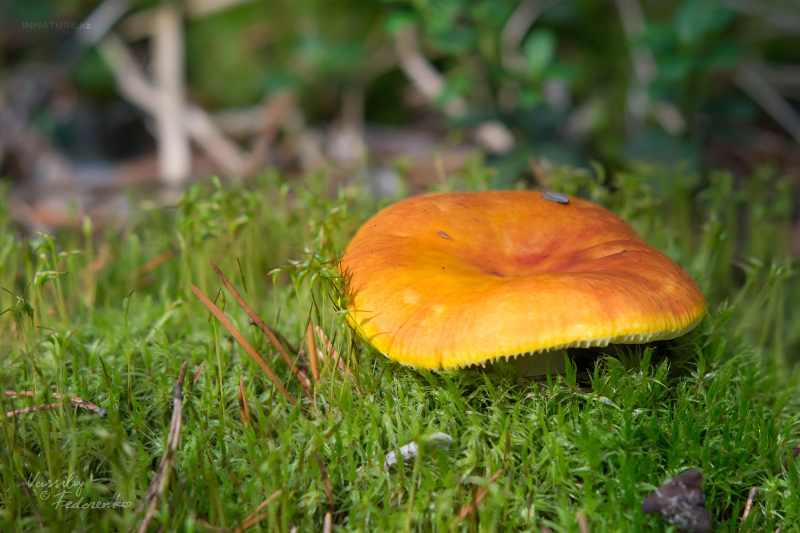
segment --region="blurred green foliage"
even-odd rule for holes
[[[198,20],[190,20],[187,25],[187,66],[193,88],[211,106],[232,106],[256,103],[264,96],[286,88],[306,91],[308,95],[317,94],[326,95],[348,82],[357,83],[369,47],[377,44],[375,29],[380,27],[381,4],[348,0],[325,1],[317,0],[280,1],[247,3]],[[331,112],[323,107],[313,111],[322,115]],[[307,104],[313,104],[313,98],[307,98]]]
[[[466,102],[468,111],[446,122],[451,129],[467,128],[489,119],[500,119],[515,135],[521,148],[505,160],[509,171],[524,167],[530,155],[546,156],[555,163],[583,164],[596,158],[615,167],[639,159],[686,162],[697,168],[702,162],[703,143],[715,135],[730,138],[732,127],[761,120],[758,106],[736,87],[732,74],[747,61],[800,62],[800,25],[793,0],[779,0],[761,3],[698,0],[398,0],[369,2],[353,0],[272,0],[268,2],[245,2],[203,17],[186,16],[187,70],[191,98],[212,109],[256,104],[282,88],[299,92],[304,113],[312,121],[331,121],[341,113],[342,93],[352,86],[365,91],[365,120],[408,124],[422,113],[405,98],[410,82],[400,70],[394,40],[398,33],[413,29],[419,37],[421,53],[442,73],[446,85],[431,105],[440,112],[456,96]],[[56,2],[15,0],[3,7],[6,28],[18,28],[20,22],[36,20],[82,20],[99,3],[95,0]],[[57,32],[23,32],[23,48],[14,48],[15,41],[7,38],[0,53],[0,67],[46,55]],[[106,98],[114,82],[91,51],[72,70],[77,87]],[[159,5],[153,0],[134,1],[133,13]]]
[[[680,2],[612,2],[595,0],[540,2],[446,0],[442,1],[410,0],[403,2],[405,20],[415,20],[423,28],[427,47],[438,57],[448,80],[448,89],[467,99],[476,121],[487,115],[500,117],[531,144],[560,162],[577,163],[584,153],[609,161],[652,156],[665,160],[688,159],[694,164],[698,155],[691,144],[684,143],[692,138],[692,117],[705,112],[715,98],[745,99],[729,86],[729,72],[748,58],[739,26],[753,21],[712,0],[684,0]],[[666,106],[680,119],[669,134],[657,118]],[[523,35],[513,36],[511,25],[515,19],[527,18],[531,23]],[[645,24],[639,29],[622,24],[625,17],[636,19],[639,7]],[[569,150],[556,153],[547,145],[560,137]],[[504,45],[513,44],[521,37],[520,50],[504,49]],[[749,53],[758,55],[758,46],[752,46]],[[735,118],[722,112],[722,120]],[[526,9],[539,14],[535,17],[525,13]],[[548,95],[548,89],[562,94]]]

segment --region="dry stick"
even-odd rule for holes
[[[264,360],[260,356],[230,321],[212,301],[193,284],[189,285],[195,294],[214,315],[239,343],[251,357],[264,371],[288,401],[294,406],[295,402]]]
[[[752,507],[754,499],[756,495],[757,491],[757,487],[752,487],[749,493],[743,513],[741,518],[740,525],[736,533],[741,533],[742,529],[744,523],[748,517]]]
[[[319,382],[319,374],[318,370],[317,357],[316,358],[317,351],[313,328],[314,328],[313,320],[309,317],[309,323],[306,334],[310,365],[315,382]]]
[[[488,492],[488,486],[494,483],[502,473],[502,468],[490,477],[487,487],[484,487],[478,490],[473,500],[463,507],[459,513],[458,517],[450,524],[451,530],[457,524],[459,520],[463,520],[467,515],[474,511],[481,502]]]
[[[329,503],[329,507],[324,516],[323,529],[323,533],[329,533],[332,529],[332,516],[333,498],[332,491],[328,474],[324,464],[319,454],[315,453],[314,457],[319,467],[323,482],[326,497]]]
[[[315,325],[314,324],[314,329],[325,345],[329,357],[331,357],[337,364],[339,371],[347,376],[351,381],[354,386],[354,389],[361,394],[361,390],[356,385],[356,381],[354,376],[347,366],[344,360],[340,356],[327,336],[321,328]],[[321,350],[317,352],[321,360],[325,360],[325,356]]]
[[[53,410],[57,409],[61,407],[66,407],[73,406],[80,407],[80,405],[72,403],[49,403],[51,404],[46,404],[35,406],[25,408],[6,412],[6,417],[11,418],[22,415],[40,411]]]
[[[267,326],[256,312],[249,305],[221,271],[213,261],[209,261],[212,267],[217,274],[224,285],[232,294],[239,305],[245,310],[248,315],[267,337],[290,368],[293,373],[300,383],[307,397],[314,403],[313,396],[310,389],[310,381],[306,375],[295,363],[289,355],[273,331]]]
[[[92,411],[98,414],[100,417],[105,418],[108,414],[107,410],[103,409],[88,401],[79,397],[69,397],[69,402],[44,404],[7,412],[6,415],[9,418],[16,416],[33,412],[56,409],[62,406],[72,406]],[[4,391],[3,394],[10,397],[19,397],[23,396],[30,397],[34,397],[37,395],[32,391],[22,391],[18,392],[12,391]],[[61,399],[65,397],[57,393],[52,393],[52,396],[57,399]]]
[[[173,387],[173,409],[167,441],[167,445],[156,475],[150,484],[141,503],[137,510],[137,514],[147,507],[142,521],[137,532],[145,533],[154,514],[158,498],[162,497],[166,488],[176,456],[179,442],[182,425],[183,390],[187,366],[185,361],[181,367],[180,373]]]
[[[588,521],[585,514],[582,510],[579,510],[576,515],[577,522],[579,527],[580,533],[588,533],[590,532],[589,528]]]
[[[159,178],[170,185],[176,185],[186,180],[190,174],[192,160],[189,134],[181,123],[181,118],[186,102],[185,78],[183,72],[185,49],[182,14],[177,5],[172,3],[166,3],[155,13],[150,42],[154,82],[161,97],[154,103],[158,160],[159,166]]]
[[[190,384],[190,390],[193,390],[203,371],[205,365],[205,361],[203,361],[199,366],[195,372],[193,376],[192,381]]]
[[[245,427],[249,427],[250,421],[250,413],[245,390],[244,385],[243,377],[240,373],[239,396],[240,410]]]
[[[277,490],[263,501],[256,509],[256,510],[243,520],[237,527],[232,530],[232,533],[242,533],[268,517],[268,514],[258,514],[270,503],[276,498],[282,494],[282,490]]]

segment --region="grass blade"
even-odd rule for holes
[[[260,317],[244,299],[213,261],[209,261],[212,267],[217,274],[224,285],[234,297],[237,302],[244,309],[248,315],[267,337],[290,368],[293,373],[300,383],[307,397],[314,403],[313,396],[310,389],[310,381],[306,375],[295,363],[289,355],[275,334],[263,321]]]
[[[209,298],[193,284],[189,285],[195,294],[214,315],[239,343],[251,357],[264,371],[273,382],[287,400],[294,406],[297,404],[263,359],[247,341],[233,324]]]

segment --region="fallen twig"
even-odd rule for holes
[[[145,509],[144,517],[138,529],[138,533],[145,533],[154,514],[158,499],[162,497],[166,488],[176,456],[182,427],[183,390],[187,366],[185,361],[181,367],[180,373],[173,387],[172,416],[165,451],[159,466],[158,472],[150,484],[141,503],[137,509],[137,513]]]
[[[576,514],[576,519],[578,523],[580,533],[590,533],[589,525],[588,524],[588,520],[585,514],[582,510],[578,510]]]
[[[317,452],[314,457],[317,463],[321,473],[324,489],[329,505],[328,509],[325,514],[323,524],[323,533],[329,533],[332,529],[332,520],[333,498],[332,491],[328,474],[324,464],[319,454]]]
[[[323,527],[323,533],[331,533],[332,529],[332,513],[329,509],[324,516]]]
[[[266,336],[282,357],[300,383],[306,395],[313,404],[314,400],[310,387],[310,382],[304,371],[299,368],[286,351],[282,344],[275,334],[245,300],[213,261],[209,261],[214,271],[218,275],[224,286],[228,289],[235,299],[253,321]]]
[[[753,504],[754,499],[757,493],[757,488],[753,486],[749,492],[747,500],[740,521],[740,525],[736,533],[741,533],[742,527],[749,515]]]
[[[486,487],[483,487],[477,491],[475,497],[466,505],[461,509],[457,517],[450,525],[451,529],[461,520],[474,511],[482,501],[488,492],[488,487],[496,481],[502,473],[502,468],[494,474],[490,478]]]
[[[63,406],[66,407],[72,406],[88,410],[97,413],[100,417],[105,418],[108,414],[107,410],[103,409],[88,401],[79,397],[69,397],[69,402],[43,404],[7,412],[6,415],[9,418],[16,416],[33,412],[56,409]],[[3,394],[10,397],[34,397],[37,395],[32,391],[22,391],[18,392],[12,391],[4,391]],[[52,393],[52,396],[57,399],[61,399],[65,397],[57,393]]]
[[[287,400],[294,406],[297,404],[263,359],[247,341],[233,324],[211,300],[201,291],[195,285],[190,284],[191,289],[195,294],[214,315],[239,343],[251,357],[264,371],[273,382]]]

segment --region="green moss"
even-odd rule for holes
[[[748,523],[753,530],[768,531],[800,520],[800,462],[792,461],[781,476],[772,476],[800,440],[797,359],[800,319],[791,309],[798,296],[796,261],[786,250],[790,219],[789,184],[765,170],[737,189],[728,175],[697,176],[660,167],[644,167],[612,177],[562,167],[549,175],[551,189],[581,195],[604,204],[631,222],[648,241],[666,252],[698,280],[710,302],[709,316],[690,334],[674,341],[620,348],[615,355],[602,355],[586,375],[573,369],[538,386],[518,378],[513,367],[434,374],[404,368],[367,349],[346,326],[335,304],[341,299],[335,259],[359,225],[380,207],[358,188],[345,189],[333,200],[322,195],[325,175],[309,176],[300,184],[271,173],[244,185],[194,185],[174,210],[141,209],[129,226],[47,236],[20,232],[11,224],[6,204],[0,210],[0,320],[0,384],[3,390],[36,390],[35,400],[1,398],[4,411],[52,401],[49,390],[80,396],[108,410],[107,418],[69,408],[2,419],[3,445],[0,450],[0,530],[38,530],[38,514],[48,530],[113,531],[140,523],[135,512],[165,453],[174,381],[183,362],[188,363],[187,383],[202,362],[206,366],[195,387],[185,387],[184,423],[172,478],[154,519],[167,530],[203,531],[200,519],[218,527],[235,527],[268,497],[281,490],[263,510],[262,530],[319,530],[329,507],[336,528],[373,531],[454,529],[578,531],[577,512],[584,513],[593,531],[663,530],[661,518],[642,514],[640,501],[664,480],[688,468],[701,468],[716,531],[735,531],[751,486],[760,488]],[[289,347],[303,347],[309,312],[353,373],[354,384],[328,364],[315,388],[315,410],[281,359],[218,281],[207,262],[211,259],[221,268],[265,321],[284,336]],[[270,364],[299,405],[293,408],[188,288],[193,283],[216,302]],[[432,446],[390,475],[381,470],[384,454],[435,432],[445,432],[455,439],[449,451]],[[447,180],[447,189],[484,189],[493,177],[483,166],[474,165]],[[477,511],[462,520],[456,517],[482,487],[488,490]],[[244,426],[237,399],[242,375],[252,422]],[[320,455],[330,480],[334,505],[329,506],[315,454]],[[108,508],[67,509],[61,502],[105,504]],[[163,264],[142,268],[166,253]]]

